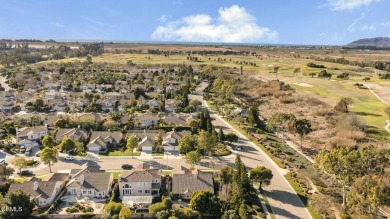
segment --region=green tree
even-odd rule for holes
[[[316,74],[316,73],[309,73],[309,77],[310,75],[312,78],[317,75]]]
[[[178,149],[180,153],[185,154],[188,152],[192,151],[196,149],[196,144],[197,144],[195,136],[183,136],[179,141],[178,145]]]
[[[240,217],[236,210],[232,209],[225,211],[224,212],[221,218],[222,219],[240,219]]]
[[[263,184],[268,185],[270,184],[273,177],[273,174],[271,170],[263,166],[259,166],[250,170],[250,179],[254,182],[259,183],[259,190],[262,190],[262,186]]]
[[[380,177],[376,176],[364,176],[357,179],[352,185],[349,190],[347,197],[347,206],[349,211],[355,214],[361,215],[365,215],[367,214],[371,216],[371,218],[377,218],[378,212],[378,207],[384,204],[385,197],[383,196],[384,192],[384,185]]]
[[[45,147],[51,148],[56,145],[54,138],[52,136],[46,135],[42,140],[42,145]]]
[[[43,108],[44,104],[44,103],[43,99],[39,98],[38,97],[35,101],[35,106],[39,109]]]
[[[75,142],[72,139],[68,138],[63,138],[60,144],[59,145],[60,150],[63,152],[65,151],[66,152],[74,151],[76,148]]]
[[[294,122],[294,128],[296,133],[300,136],[301,142],[300,146],[302,147],[303,141],[305,136],[311,132],[312,132],[311,123],[309,120],[305,119],[299,119]]]
[[[209,132],[202,130],[201,130],[198,135],[197,140],[197,145],[199,150],[203,150],[203,155],[207,155],[208,154],[207,152],[213,148],[213,141]]]
[[[61,119],[57,119],[55,123],[55,126],[60,128],[64,128],[68,126],[69,124],[68,120],[60,118]]]
[[[197,211],[201,214],[206,215],[204,214],[213,216],[218,217],[221,215],[221,204],[219,198],[214,195],[213,193],[208,190],[204,190],[197,192],[193,193],[191,198],[190,205],[193,210]]]
[[[90,64],[92,63],[92,56],[88,55],[87,54],[86,61],[89,65]]]
[[[0,165],[0,179],[3,181],[8,180],[10,176],[14,173],[14,169],[10,167],[8,167],[4,165]]]
[[[2,218],[31,218],[32,213],[35,206],[35,205],[32,200],[31,202],[30,199],[30,195],[29,195],[23,191],[18,191],[14,192],[11,192],[6,195],[5,199],[5,203],[3,203],[2,208],[4,209],[5,207],[14,208],[16,207],[18,209],[15,211],[0,211],[0,216],[2,216]]]
[[[21,174],[22,168],[26,168],[27,166],[27,162],[25,158],[23,157],[16,157],[14,158],[9,162],[19,170],[19,174]]]
[[[133,135],[129,137],[126,144],[126,148],[131,151],[132,156],[133,158],[133,153],[134,149],[138,146],[138,141],[135,135]]]
[[[225,140],[225,136],[223,131],[221,126],[219,129],[218,138],[219,136],[219,141],[221,142]]]
[[[196,151],[190,151],[192,152],[188,152],[185,156],[186,163],[190,165],[191,169],[193,169],[195,165],[199,163],[201,161],[201,157],[200,154]]]
[[[369,79],[370,81],[370,77],[365,77],[363,79],[366,83]]]
[[[250,125],[251,126],[257,125],[259,122],[259,115],[257,110],[255,106],[253,106],[249,108],[248,115],[248,119],[247,117],[248,122]]]
[[[131,219],[131,215],[132,213],[130,208],[126,207],[122,207],[119,214],[119,219]]]
[[[155,215],[159,212],[162,211],[166,210],[167,208],[163,202],[158,202],[149,206],[149,213]]]
[[[49,166],[49,170],[51,173],[51,167],[54,163],[58,162],[58,160],[57,155],[58,155],[56,150],[48,147],[45,147],[41,152],[40,158],[41,162]]]
[[[239,208],[239,215],[241,219],[247,219],[249,218],[246,205],[244,201],[242,201]]]
[[[111,216],[115,216],[116,214],[117,218],[120,213],[122,208],[123,207],[121,203],[118,203],[111,201],[107,204],[106,204],[104,208],[105,212],[106,212]]]
[[[339,101],[334,108],[335,110],[340,112],[347,113],[349,112],[349,104],[350,106],[353,102],[354,101],[350,98],[344,97],[342,97]]]

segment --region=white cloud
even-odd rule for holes
[[[326,0],[329,2],[326,4],[322,6],[325,6],[330,8],[333,10],[339,11],[348,10],[352,10],[363,6],[367,6],[375,2],[379,2],[381,0]]]
[[[170,16],[164,14],[164,15],[161,16],[157,19],[162,22],[166,22],[170,17]]]
[[[361,27],[360,30],[366,32],[372,33],[376,31],[376,27],[373,25],[365,25]]]
[[[255,17],[248,13],[245,8],[234,5],[227,8],[219,8],[219,15],[217,18],[213,18],[209,15],[205,14],[198,14],[185,17],[179,20],[180,21],[169,22],[163,26],[158,26],[153,33],[151,37],[158,40],[173,41],[214,42],[252,42],[262,40],[275,42],[278,36],[277,32],[266,27],[261,27],[257,25]]]
[[[52,23],[53,25],[60,28],[64,27],[64,25],[63,24],[59,22],[54,22],[56,23]]]

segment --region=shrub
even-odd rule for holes
[[[252,205],[253,210],[257,212],[258,212],[258,213],[263,211],[261,207],[257,205]]]
[[[80,214],[80,218],[85,219],[94,218],[95,216],[95,214],[91,213],[82,213],[84,214]]]
[[[78,212],[78,209],[73,207],[70,207],[66,209],[66,212],[71,213]]]
[[[171,200],[175,200],[179,198],[179,194],[172,192],[171,191],[170,196]]]
[[[355,147],[357,143],[356,142],[355,140],[351,139],[344,138],[339,136],[336,136],[329,139],[328,144],[329,149],[333,149],[339,147]]]
[[[153,204],[149,206],[149,213],[155,215],[159,212],[167,209],[166,205],[162,202],[158,202],[158,203]]]
[[[284,96],[280,98],[279,97],[279,101],[284,104],[288,104],[296,102],[295,101],[295,97],[291,96]]]
[[[158,212],[156,215],[158,219],[168,219],[169,215],[170,217],[170,212],[169,214],[168,210],[165,210]]]

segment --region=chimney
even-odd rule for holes
[[[84,177],[83,173],[80,177],[80,184],[83,185],[84,181]]]
[[[144,129],[144,133],[146,133],[146,129]]]
[[[122,176],[120,173],[118,176],[118,182],[121,182]]]
[[[38,181],[35,181],[33,182],[34,190],[35,191],[39,190],[38,189],[38,185],[39,185]]]

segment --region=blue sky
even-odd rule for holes
[[[32,1],[20,0],[0,0],[0,38],[56,39],[142,41],[178,41],[201,42],[240,42],[263,43],[298,44],[317,44],[342,45],[358,39],[383,36],[390,36],[390,0],[258,0],[246,1],[216,0],[122,0],[109,1],[91,0],[36,0]]]

